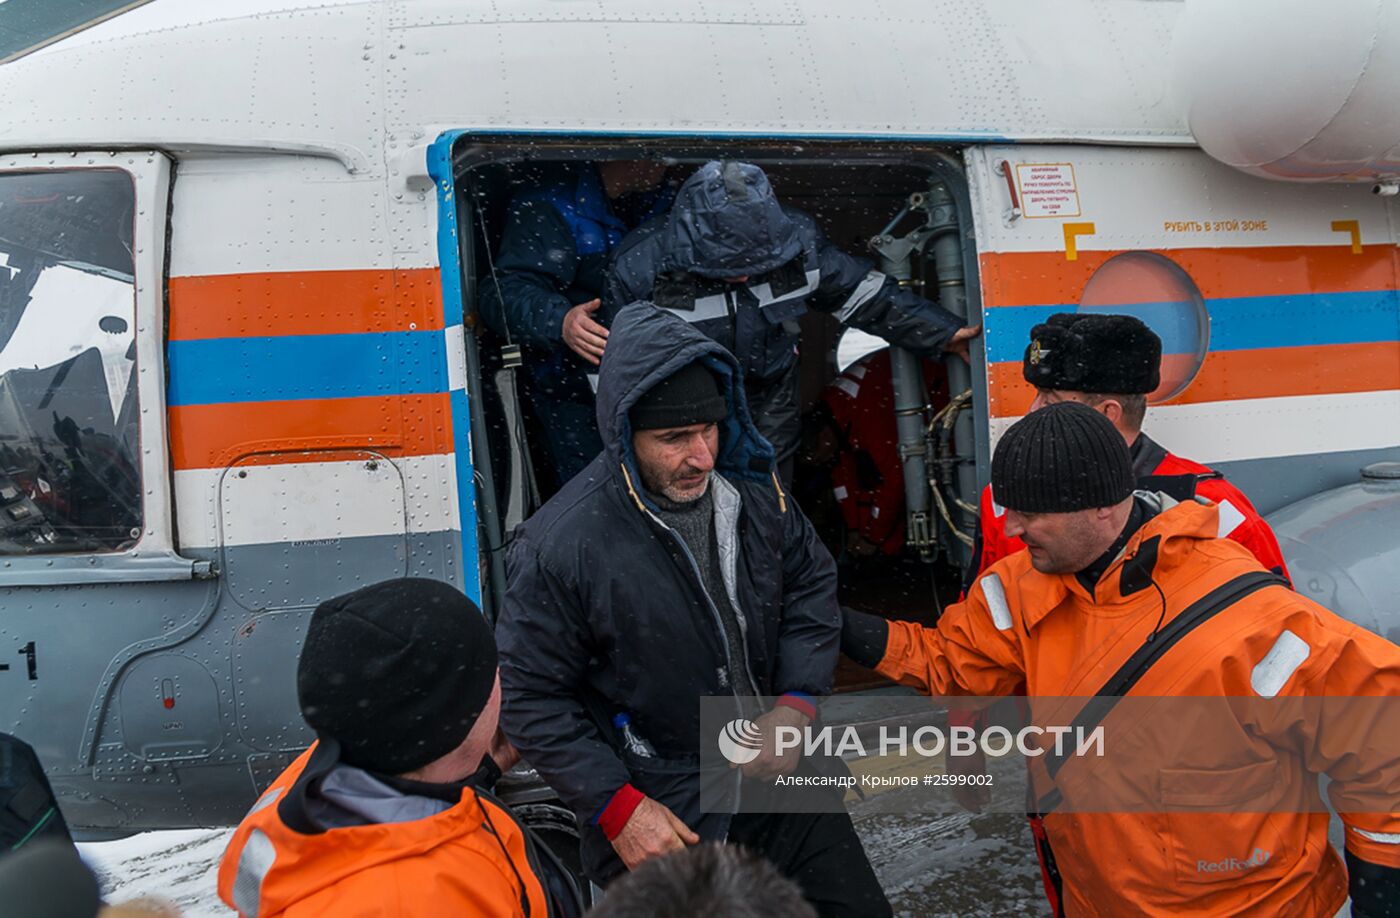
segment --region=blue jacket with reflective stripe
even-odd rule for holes
[[[668,216],[655,218],[625,238],[617,249],[602,298],[605,321],[628,303],[646,299],[690,323],[731,351],[738,359],[747,379],[760,382],[778,379],[796,360],[797,319],[811,307],[835,315],[842,323],[863,329],[923,356],[936,356],[962,323],[955,315],[901,287],[896,280],[874,270],[871,262],[848,255],[829,243],[813,218],[799,210],[781,205],[761,169],[751,164],[709,162],[684,183]],[[729,283],[724,278],[746,276],[745,282]]]

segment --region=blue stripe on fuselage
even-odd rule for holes
[[[376,333],[232,338],[171,341],[167,347],[170,376],[168,403],[173,406],[259,401],[295,400],[434,393],[447,391],[444,336],[441,330]]]
[[[1210,318],[1210,351],[1224,351],[1400,341],[1400,297],[1392,290],[1209,299],[1205,302]],[[1033,327],[1057,312],[1077,312],[1076,304],[987,308],[985,315],[989,362],[1020,362]],[[1137,315],[1163,336],[1165,353],[1194,352],[1190,321],[1184,323],[1181,306],[1170,303],[1151,303],[1096,308],[1092,311]]]

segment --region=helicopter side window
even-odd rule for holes
[[[130,175],[117,170],[101,169],[0,174],[0,555],[114,552],[130,548],[141,536],[143,521],[136,382],[135,293],[132,240],[135,194]]]

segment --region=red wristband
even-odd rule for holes
[[[608,840],[612,841],[620,834],[638,805],[645,799],[645,795],[630,784],[624,785],[616,791],[599,814],[596,821]]]
[[[807,716],[808,720],[814,720],[816,716],[816,709],[806,696],[795,693],[789,693],[781,696],[774,702],[774,707],[789,707]]]

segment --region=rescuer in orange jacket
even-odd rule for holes
[[[1148,397],[1160,385],[1161,339],[1140,320],[1132,316],[1095,313],[1061,313],[1034,327],[1023,361],[1023,377],[1038,390],[1029,411],[1062,401],[1082,402],[1108,417],[1130,448],[1134,474],[1140,489],[1165,492],[1180,502],[1198,495],[1220,505],[1220,535],[1244,545],[1266,569],[1289,576],[1275,535],[1245,495],[1218,473],[1204,465],[1173,455],[1142,432]],[[1003,510],[993,499],[990,485],[981,494],[978,532],[965,586],[996,562],[1024,547],[1020,539],[1007,533]]]
[[[298,665],[297,684],[301,712],[318,738],[262,795],[235,832],[218,870],[219,897],[243,916],[533,916],[580,916],[583,910],[571,877],[555,857],[484,788],[517,758],[496,730],[501,700],[493,633],[477,607],[457,590],[439,581],[399,578],[323,602],[313,614]]]
[[[1345,822],[1353,916],[1391,916],[1400,902],[1400,813],[1387,811],[1400,797],[1400,760],[1394,731],[1356,729],[1341,737],[1331,721],[1306,715],[1328,697],[1390,699],[1400,694],[1400,648],[1294,593],[1238,544],[1218,537],[1219,505],[1137,491],[1125,443],[1104,416],[1078,403],[1061,403],[1032,413],[1009,429],[996,447],[990,476],[998,503],[1006,507],[1007,531],[1029,547],[993,565],[932,629],[844,610],[843,651],[889,678],[936,695],[1028,695],[1032,707],[1093,697],[1202,698],[1314,700],[1288,723],[1222,733],[1231,743],[1203,743],[1163,722],[1152,768],[1140,811],[1089,812],[1071,760],[1053,781],[1031,769],[1062,891],[1061,915],[1171,914],[1333,916],[1347,897],[1347,871],[1327,840],[1328,815],[1321,805],[1316,772],[1330,775],[1329,795]],[[1363,796],[1382,803],[1362,813],[1346,807]],[[1310,802],[1281,812],[1273,804],[1282,799]],[[1167,774],[1188,778],[1169,788]],[[1172,767],[1193,758],[1192,772]]]
[[[1219,534],[1246,547],[1266,569],[1289,576],[1275,535],[1244,494],[1221,475],[1204,465],[1173,455],[1141,431],[1149,395],[1160,386],[1161,340],[1144,322],[1132,316],[1095,313],[1061,313],[1034,327],[1023,360],[1023,377],[1038,390],[1029,411],[1064,401],[1083,402],[1108,418],[1129,446],[1138,488],[1163,492],[1181,502],[1199,495],[1219,505]],[[1004,511],[993,499],[990,485],[980,495],[979,522],[971,558],[965,575],[964,590],[994,563],[1024,548],[1022,540],[1006,532]],[[976,811],[990,798],[986,787],[964,786],[954,795],[966,808]],[[954,767],[980,771],[980,758],[954,760]],[[1038,841],[1044,837],[1039,821],[1032,816],[1031,831]],[[957,720],[971,725],[982,721],[958,713]]]

